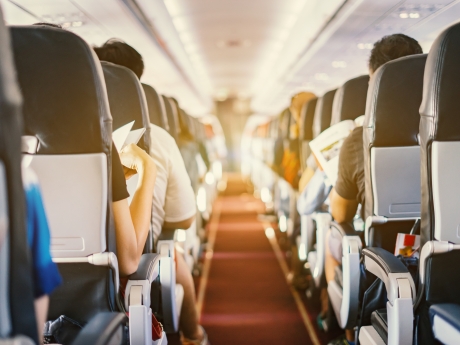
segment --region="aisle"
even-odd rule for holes
[[[264,206],[250,194],[240,194],[244,191],[241,182],[229,180],[226,195],[219,197],[214,207],[214,216],[209,228],[211,243],[215,240],[213,254],[208,254],[204,264],[207,278],[201,279],[199,291],[202,295],[199,301],[203,299],[201,321],[209,335],[212,345],[259,344],[318,344],[318,340],[312,342],[295,300],[263,227],[256,214]]]

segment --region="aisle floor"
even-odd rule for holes
[[[266,235],[264,226],[257,216],[258,212],[263,212],[263,204],[251,195],[243,193],[242,182],[229,180],[226,193],[217,200],[214,209],[215,214],[210,225],[210,237],[215,231],[215,241],[212,256],[208,254],[210,268],[207,276],[200,282],[206,285],[201,321],[209,335],[212,345],[249,344],[319,344],[318,340],[312,342],[293,295],[273,249]]]

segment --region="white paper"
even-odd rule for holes
[[[112,139],[114,144],[118,151],[121,151],[124,146],[125,143],[133,126],[135,121],[133,121],[119,128],[112,133]]]
[[[127,137],[123,145],[122,144],[122,149],[126,146],[130,144],[137,144],[142,136],[145,132],[145,128],[141,128],[141,129],[134,130],[129,132]]]
[[[327,176],[328,181],[333,185],[335,185],[337,179],[340,150],[345,139],[346,139],[356,126],[354,120],[346,120],[341,122],[340,122],[329,128],[324,131],[309,143],[313,153],[317,159]]]

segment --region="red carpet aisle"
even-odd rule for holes
[[[304,322],[270,243],[266,236],[262,223],[258,221],[257,214],[263,205],[255,198],[247,194],[235,195],[241,193],[242,182],[229,180],[226,194],[217,200],[209,232],[210,242],[215,242],[212,257],[208,252],[204,270],[209,272],[201,279],[199,293],[199,307],[203,298],[201,321],[208,333],[212,345],[263,344],[319,344],[315,334],[312,335],[315,341],[311,340]]]

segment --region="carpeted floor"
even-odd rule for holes
[[[198,302],[201,307],[201,322],[208,334],[211,345],[281,344],[291,345],[326,344],[331,337],[319,331],[315,321],[318,311],[306,300],[304,292],[293,292],[286,281],[285,274],[266,235],[263,224],[258,218],[258,213],[264,213],[263,204],[253,196],[248,186],[237,176],[231,176],[228,180],[226,191],[217,200],[214,206],[214,215],[208,227],[214,234],[213,251],[207,255],[208,269],[197,282],[197,292],[201,288],[204,298]],[[297,303],[301,304],[305,311],[303,320],[293,294],[297,294]],[[305,317],[310,324],[310,336],[307,330]],[[170,344],[177,344],[173,336],[170,340]],[[282,253],[281,260],[285,260],[284,253]]]
[[[272,248],[265,234],[262,224],[257,217],[257,212],[263,211],[263,204],[249,194],[244,194],[244,184],[237,178],[229,179],[225,195],[217,200],[220,212],[214,249],[207,285],[201,321],[206,330],[213,345],[256,344],[311,344],[308,334]]]

